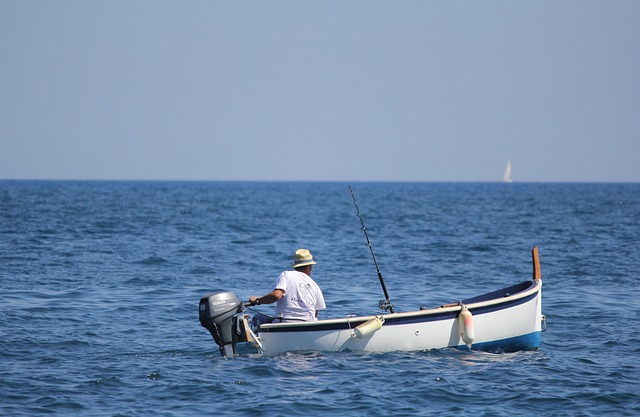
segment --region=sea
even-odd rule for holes
[[[320,416],[640,416],[640,184],[629,183],[190,182],[152,181],[39,181],[0,180],[0,416]],[[528,280],[532,276],[531,248],[539,246],[546,327],[539,350],[503,354],[450,349],[410,352],[296,352],[265,356],[242,348],[234,359],[223,358],[208,331],[198,323],[199,298],[215,291],[233,291],[243,300],[270,292],[278,273],[291,267],[294,250],[307,247],[318,261],[312,276],[323,290],[327,306],[320,318],[335,318],[353,314],[379,314],[378,302],[384,298],[374,261],[374,256],[396,311],[404,311],[456,301]],[[353,190],[374,254],[367,243],[349,188]],[[273,306],[262,305],[258,310],[273,314]]]

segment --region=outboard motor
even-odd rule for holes
[[[223,357],[229,356],[232,357],[236,354],[236,339],[234,333],[234,316],[244,310],[244,305],[239,299],[235,293],[225,291],[221,291],[204,296],[200,301],[199,306],[199,318],[201,325],[209,331],[220,348],[221,353]]]

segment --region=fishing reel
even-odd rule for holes
[[[386,300],[380,300],[378,306],[381,310],[386,311],[384,312],[389,311],[393,312],[393,308],[394,306],[389,299],[384,299]]]

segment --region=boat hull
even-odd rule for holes
[[[379,352],[402,351],[416,351],[447,348],[469,349],[462,339],[462,326],[458,317],[464,304],[471,313],[475,338],[469,347],[474,350],[506,352],[537,349],[540,343],[542,327],[541,296],[542,283],[540,279],[526,282],[463,301],[458,304],[411,312],[383,314],[384,324],[378,329],[361,337],[354,329],[377,316],[356,317],[300,323],[274,323],[261,325],[256,332],[262,353],[273,354],[291,351],[339,351],[346,350]]]

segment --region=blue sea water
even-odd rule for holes
[[[323,289],[328,306],[321,317],[376,313],[378,301],[384,296],[346,183],[0,181],[0,416],[55,415],[106,416],[271,415],[418,416],[453,415],[503,416],[522,415],[567,416],[640,415],[640,334],[640,184],[354,183],[353,187],[379,265],[396,310],[403,311],[455,301],[531,278],[531,247],[539,245],[543,283],[543,309],[548,325],[539,350],[506,354],[445,350],[404,353],[302,352],[262,357],[246,351],[233,360],[222,359],[209,333],[198,323],[198,302],[201,296],[220,289],[236,292],[243,299],[268,292],[277,275],[290,265],[293,252],[300,247],[310,248],[318,262],[312,275]]]

